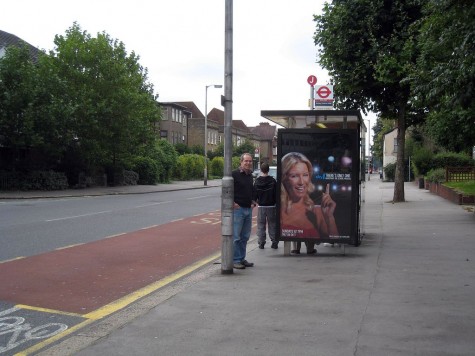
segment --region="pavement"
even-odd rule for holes
[[[0,200],[5,199],[26,199],[49,198],[71,197],[88,196],[114,195],[123,194],[142,194],[166,191],[172,191],[188,189],[198,189],[212,187],[221,186],[221,179],[214,179],[212,180],[207,180],[207,184],[204,186],[204,181],[200,180],[188,181],[173,181],[167,184],[145,185],[118,186],[114,187],[92,187],[77,189],[71,189],[48,191],[0,191]]]
[[[123,310],[78,331],[37,355],[292,355],[342,356],[395,355],[475,355],[475,215],[454,204],[411,183],[405,185],[406,202],[392,204],[393,183],[384,183],[374,175],[363,187],[363,241],[359,247],[317,246],[317,255],[285,256],[282,241],[277,249],[258,249],[254,235],[248,246],[247,259],[255,263],[254,267],[235,271],[230,275],[222,274],[219,260],[197,270],[174,284],[164,288]],[[183,188],[199,188],[189,182],[179,185]],[[145,193],[146,188],[137,186],[135,193]]]

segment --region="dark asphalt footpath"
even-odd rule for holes
[[[405,189],[407,203],[392,204],[393,185],[374,178],[364,188],[364,221],[365,237],[360,247],[346,247],[346,255],[337,247],[318,246],[318,255],[284,256],[283,242],[278,249],[258,249],[255,241],[249,245],[248,260],[256,263],[255,267],[236,271],[231,275],[221,275],[219,265],[211,265],[206,275],[177,293],[164,298],[141,315],[115,330],[104,332],[105,320],[94,329],[81,330],[72,338],[45,351],[41,355],[237,355],[316,355],[320,356],[417,355],[475,355],[475,215],[408,182]]]

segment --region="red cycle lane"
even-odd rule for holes
[[[213,254],[219,252],[221,244],[221,235],[220,212],[217,211],[103,239],[98,241],[66,248],[26,258],[0,263],[0,301],[29,306],[85,315],[176,272]]]

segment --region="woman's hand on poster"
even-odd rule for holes
[[[327,184],[326,187],[325,191],[322,196],[321,208],[323,214],[326,219],[333,217],[335,209],[336,209],[336,205],[335,201],[333,201],[330,195],[330,184]]]

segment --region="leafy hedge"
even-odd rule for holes
[[[0,172],[0,180],[2,184],[0,188],[4,190],[25,190],[23,191],[32,190],[62,190],[68,188],[68,183],[66,175],[62,172],[48,171],[34,171],[27,173],[27,174],[15,171],[11,171],[9,172]]]
[[[204,156],[196,154],[185,154],[178,157],[177,164],[175,168],[174,178],[181,180],[191,180],[196,179],[203,178],[204,168]]]
[[[445,182],[445,169],[443,168],[437,168],[429,171],[426,176],[426,180],[430,182],[437,183],[441,183]]]
[[[448,166],[453,167],[460,167],[473,166],[475,162],[471,157],[463,153],[447,152],[442,153],[434,154],[428,149],[423,147],[416,150],[411,158],[412,166],[415,172],[415,174],[419,176],[428,174],[429,171],[439,168],[444,168]]]

